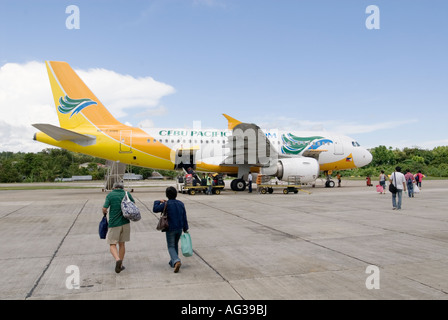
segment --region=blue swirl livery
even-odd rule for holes
[[[64,100],[61,96],[59,100],[60,105],[58,107],[58,111],[61,113],[66,114],[71,113],[70,118],[78,113],[83,109],[89,106],[93,105],[97,105],[97,102],[94,101],[90,99],[72,99],[65,95]]]

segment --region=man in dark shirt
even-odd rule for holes
[[[121,209],[121,203],[125,195],[123,183],[116,182],[113,187],[113,191],[106,196],[106,199],[102,209],[103,214],[107,215],[109,208],[109,227],[107,235],[107,240],[110,247],[110,252],[116,261],[115,272],[119,273],[124,269],[123,262],[125,254],[125,242],[130,241],[130,221],[123,216]],[[128,193],[130,200],[135,203],[135,202],[130,193]],[[119,245],[119,249],[117,249],[117,244]]]

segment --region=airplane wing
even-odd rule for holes
[[[228,128],[232,130],[232,136],[229,137],[229,140],[225,147],[231,149],[224,162],[220,165],[229,165],[242,164],[262,167],[268,165],[272,161],[279,159],[296,158],[298,155],[279,154],[271,144],[262,130],[256,124],[243,123],[225,114],[223,114],[228,121]],[[310,148],[303,151],[300,155],[302,157],[310,157],[319,160],[319,157],[322,152],[326,152],[329,150],[323,149],[314,149]]]
[[[220,166],[227,166],[238,167],[237,178],[231,182],[231,189],[235,191],[242,191],[246,188],[245,177],[252,170],[251,167],[257,167],[259,173],[263,175],[274,176],[286,182],[291,177],[300,177],[300,182],[305,183],[315,181],[319,171],[319,165],[317,160],[302,156],[291,157],[291,155],[280,155],[270,141],[267,135],[256,124],[244,123],[240,122],[230,117],[226,116],[229,121],[229,127],[232,131],[232,135],[228,137],[228,142],[225,146],[226,152],[225,157]]]
[[[43,132],[52,138],[58,141],[68,140],[78,144],[84,146],[95,144],[97,138],[88,135],[84,135],[76,132],[65,129],[49,124],[33,124],[34,127]]]

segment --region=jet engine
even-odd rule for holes
[[[297,158],[289,158],[279,159],[276,165],[275,164],[267,168],[262,168],[261,173],[268,175],[275,176],[279,179],[284,181],[288,181],[288,177],[293,176],[299,176],[301,183],[305,183],[314,182],[318,177],[320,168],[318,163],[316,159],[308,157],[301,157]]]

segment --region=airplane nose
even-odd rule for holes
[[[370,164],[373,158],[372,154],[367,150],[365,149],[363,150],[362,163],[363,163],[362,166],[366,166],[366,165]]]
[[[367,165],[372,161],[373,157],[371,153],[368,150],[364,149],[360,149],[358,153],[357,152],[357,157],[353,160],[355,160],[355,165],[358,167],[362,167]]]

